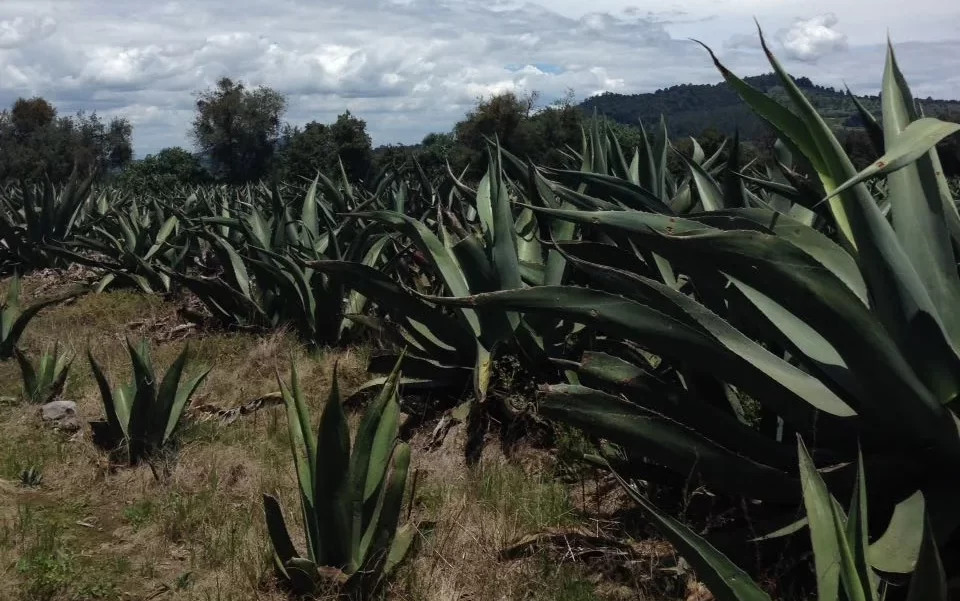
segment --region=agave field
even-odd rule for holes
[[[578,435],[575,464],[618,487],[621,516],[638,510],[646,529],[625,518],[615,528],[619,537],[657,536],[673,545],[713,597],[721,601],[801,598],[929,601],[960,597],[960,226],[955,186],[944,178],[934,146],[960,126],[922,116],[890,49],[883,78],[882,116],[860,110],[878,159],[858,173],[833,134],[772,54],[767,54],[791,101],[787,107],[753,89],[713,58],[722,76],[778,135],[775,160],[742,165],[736,138],[709,157],[695,143],[681,178],[666,169],[673,150],[664,122],[636,148],[622,148],[601,120],[593,120],[563,169],[537,166],[489,141],[487,173],[476,183],[455,172],[433,181],[415,164],[354,186],[343,173],[318,175],[313,182],[268,182],[243,188],[210,186],[163,197],[133,197],[118,189],[99,189],[78,175],[63,187],[10,185],[0,190],[0,273],[10,281],[0,324],[0,360],[17,363],[25,405],[60,398],[77,371],[92,374],[104,413],[93,434],[108,461],[129,470],[149,464],[158,480],[169,478],[193,399],[219,367],[191,360],[186,342],[163,374],[154,370],[149,343],[127,342],[131,381],[113,383],[95,348],[40,350],[19,345],[35,316],[78,297],[130,290],[180,305],[195,334],[287,331],[311,357],[330,349],[372,345],[367,378],[348,399],[339,391],[336,365],[317,421],[295,366],[274,378],[276,411],[286,425],[287,465],[298,486],[295,505],[265,494],[257,508],[272,586],[292,594],[407,598],[389,584],[423,550],[428,531],[408,507],[417,487],[411,431],[458,418],[473,431],[500,429],[554,450],[560,431]],[[81,269],[94,275],[87,284],[20,306],[20,279],[47,269]]]

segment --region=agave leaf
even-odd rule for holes
[[[36,302],[21,312],[19,312],[19,282],[16,283],[16,289],[12,281],[8,294],[6,310],[2,316],[6,324],[3,329],[5,335],[0,341],[0,360],[9,358],[28,324],[39,312],[48,307],[74,298],[80,295],[82,291],[76,290]]]
[[[660,533],[670,541],[684,558],[692,565],[698,576],[718,601],[769,601],[770,597],[752,581],[749,575],[734,564],[707,541],[695,533],[686,526],[659,509],[615,473],[621,485],[630,497],[638,504]]]
[[[308,594],[313,595],[325,585],[329,587],[329,583],[323,581],[319,572],[317,563],[309,559],[296,557],[291,559],[285,564],[284,569],[290,581],[291,587],[295,593],[302,595]]]
[[[283,568],[288,561],[299,556],[293,544],[286,526],[282,511],[278,501],[274,496],[263,494],[264,510],[268,532],[273,549],[276,562],[279,567]]]
[[[180,419],[190,399],[196,390],[209,374],[212,369],[208,368],[179,387],[173,404],[170,409],[169,415],[163,437],[164,442],[168,440],[175,434],[180,423]]]
[[[838,601],[841,579],[841,572],[845,570],[842,547],[846,542],[846,537],[838,520],[833,500],[828,491],[826,485],[817,471],[803,441],[798,436],[798,452],[800,459],[800,474],[805,506],[814,554],[814,560],[819,601]]]
[[[251,291],[250,280],[246,267],[242,259],[234,248],[227,239],[214,233],[213,238],[215,251],[222,255],[221,261],[226,265],[229,265],[232,271],[230,273],[231,279],[243,297],[253,303]],[[226,261],[222,260],[225,257]]]
[[[921,543],[915,569],[911,578],[906,601],[947,601],[950,596],[943,565],[937,547],[929,520],[924,520]]]
[[[884,136],[883,129],[878,122],[876,118],[847,87],[847,94],[852,100],[863,123],[874,150],[877,155],[882,155],[884,152]]]
[[[702,166],[696,162],[688,158],[680,152],[675,152],[689,168],[696,186],[702,206],[705,211],[715,211],[724,208],[724,194],[721,188],[710,174],[706,172]]]
[[[873,567],[882,572],[906,574],[914,570],[920,550],[925,526],[925,501],[923,493],[918,491],[898,504],[884,533],[869,547],[868,556]]]
[[[879,580],[869,563],[867,495],[864,466],[862,452],[858,452],[857,475],[846,523],[846,541],[850,551],[850,564],[844,568],[853,572],[849,578],[855,578],[859,585],[856,592],[864,599],[875,601],[879,594]]]
[[[19,365],[23,382],[24,396],[26,400],[33,402],[39,392],[38,387],[38,379],[36,371],[26,356],[18,349],[14,347],[14,354]]]
[[[858,414],[910,432],[905,442],[930,445],[946,456],[960,458],[956,429],[945,417],[945,410],[912,369],[941,350],[931,344],[925,349],[916,347],[909,363],[885,328],[837,274],[789,241],[757,231],[696,229],[689,221],[635,212],[566,212],[538,209],[551,215],[588,224],[602,224],[630,231],[634,242],[665,256],[680,265],[698,269],[710,265],[744,282],[763,293],[803,320],[830,342],[864,386],[869,402],[857,408]],[[940,376],[935,367],[927,365],[928,375]],[[937,342],[935,335],[927,342]]]
[[[942,140],[960,130],[960,124],[941,121],[933,118],[923,118],[912,122],[905,126],[892,140],[888,137],[886,153],[867,167],[829,192],[825,200],[832,198],[873,177],[895,173],[914,164],[920,158],[925,156]],[[888,117],[885,113],[885,124]]]
[[[425,253],[432,257],[432,262],[449,290],[454,296],[464,296],[470,293],[466,280],[451,252],[447,250],[439,238],[422,223],[410,217],[386,211],[377,211],[366,213],[352,213],[353,216],[371,219],[385,223],[399,229],[416,242],[417,246]],[[476,336],[480,337],[481,329],[479,319],[474,311],[466,309],[460,312],[463,317]]]
[[[374,268],[379,260],[387,243],[391,241],[391,238],[387,236],[382,236],[373,243],[364,256],[361,263],[369,267]],[[368,299],[362,294],[355,290],[351,290],[347,300],[346,307],[344,311],[345,315],[362,313]],[[344,324],[350,324],[351,322],[345,319]]]
[[[400,366],[404,356],[401,356],[393,372],[389,377],[381,393],[383,412],[377,416],[376,429],[372,438],[368,462],[369,469],[365,471],[365,483],[361,494],[363,501],[368,501],[384,477],[393,448],[397,440],[399,425],[400,407],[397,401],[397,390],[401,379]]]
[[[149,430],[151,437],[150,444],[158,448],[176,424],[179,414],[174,418],[173,409],[184,368],[188,359],[189,347],[185,346],[173,363],[168,369],[158,389],[155,406],[151,408],[154,414],[150,418],[153,424],[164,423],[164,430],[159,430],[153,426]]]
[[[495,228],[492,199],[490,170],[480,180],[476,193],[476,202],[477,212],[479,217],[483,235],[489,244],[493,243]]]
[[[397,436],[399,413],[399,404],[394,400],[400,376],[399,369],[403,357],[400,356],[380,393],[366,411],[356,433],[350,464],[351,510],[352,520],[352,540],[351,555],[355,558],[361,557],[361,540],[364,533],[363,528],[364,504],[380,486]]]
[[[320,235],[317,208],[317,187],[319,176],[312,181],[304,200],[300,219],[307,233],[300,239],[300,243],[305,246],[311,246],[311,236],[313,240],[318,239]]]
[[[59,343],[54,354],[56,360],[53,367],[53,380],[48,395],[48,399],[56,397],[62,394],[75,356],[68,353],[63,355],[59,355]]]
[[[127,339],[127,347],[133,368],[133,381],[128,391],[123,391],[124,396],[130,395],[130,407],[127,431],[128,437],[129,458],[131,463],[135,463],[149,454],[152,450],[148,436],[151,424],[155,418],[156,390],[156,383],[149,357],[149,350],[144,341],[136,347]]]
[[[788,394],[801,403],[784,403],[778,407],[785,416],[791,416],[801,429],[811,426],[812,413],[806,407],[808,403],[841,415],[850,413],[850,409],[820,382],[794,368],[753,343],[730,326],[687,297],[676,309],[690,316],[686,321],[681,321],[647,305],[604,292],[572,287],[539,287],[523,290],[499,292],[460,299],[446,299],[450,303],[461,302],[480,306],[491,304],[522,311],[546,312],[574,319],[624,336],[629,335],[665,356],[684,361],[696,361],[709,371],[765,399],[780,400]],[[665,288],[645,281],[654,294],[663,295],[663,303],[681,303],[678,295],[666,293]]]
[[[565,422],[615,443],[640,451],[655,462],[681,474],[698,474],[711,486],[758,498],[788,501],[796,499],[796,482],[783,471],[736,453],[707,438],[688,425],[651,410],[603,392],[578,386],[553,385],[546,389],[546,396],[540,405],[540,411],[549,418]]]
[[[557,194],[564,190],[564,195],[571,195],[580,200],[580,203],[567,199],[578,206],[604,204],[609,205],[610,203],[600,199],[613,199],[628,208],[666,214],[675,213],[667,204],[651,191],[631,181],[605,174],[553,169],[546,172],[565,186],[560,186],[546,179],[548,186]],[[573,189],[581,187],[587,190],[593,195],[577,193]]]
[[[100,391],[108,424],[113,432],[117,433],[121,433],[123,438],[127,438],[128,434],[127,428],[129,417],[129,407],[124,405],[121,398],[115,398],[105,377],[101,368],[94,358],[90,350],[88,349],[88,360]]]
[[[448,341],[447,346],[461,350],[472,347],[475,343],[472,334],[457,320],[436,310],[436,308],[413,295],[380,271],[362,264],[343,261],[318,261],[306,263],[310,268],[326,273],[335,274],[343,280],[348,287],[355,289],[387,309],[395,311],[418,322],[438,340]]]
[[[294,395],[277,373],[277,379],[286,410],[291,450],[294,460],[301,495],[302,513],[304,517],[309,557],[315,560],[323,556],[322,542],[318,530],[314,499],[314,472],[312,467],[317,456],[310,454],[310,449],[307,445],[306,438],[313,436],[307,415],[306,424],[307,430],[302,429],[301,412]],[[292,374],[296,372],[295,366],[291,361],[291,368]],[[291,385],[299,385],[292,376]]]
[[[406,485],[410,461],[410,446],[400,441],[394,448],[390,462],[389,477],[383,488],[383,495],[379,498],[375,514],[371,521],[371,527],[361,543],[361,549],[364,553],[363,559],[365,566],[372,560],[382,566],[387,558],[386,554],[390,551],[398,531],[398,526],[402,511],[402,503]]]
[[[956,274],[956,263],[950,239],[949,227],[960,222],[948,190],[945,199],[941,191],[942,171],[934,166],[934,162],[940,162],[933,147],[896,172],[888,174],[887,182],[894,227],[901,243],[927,289],[955,346],[960,342],[960,320],[953,309],[960,300],[960,282]],[[884,113],[883,127],[891,153],[914,150],[909,147],[905,139],[912,134],[914,143],[923,135],[915,130],[924,123],[929,133],[953,124],[932,123],[927,119],[918,119],[912,95],[898,67],[892,47],[889,43],[882,98]]]
[[[389,576],[408,554],[411,547],[417,531],[412,524],[405,524],[398,529],[392,544],[389,549],[383,571],[384,577]]]
[[[933,303],[922,281],[896,237],[895,233],[865,186],[858,184],[837,198],[850,227],[851,242],[857,249],[860,264],[876,305],[876,313],[920,378],[941,402],[947,403],[960,393],[960,358],[947,339]],[[840,182],[855,176],[852,163],[843,151],[832,132],[796,84],[770,52],[761,33],[761,42],[768,59],[815,140],[826,169],[819,175],[828,194]]]
[[[179,223],[178,219],[175,215],[171,215],[164,223],[159,230],[156,236],[154,243],[142,258],[145,261],[149,261],[162,247]]]
[[[351,556],[352,527],[350,495],[350,440],[349,429],[342,405],[335,365],[331,389],[318,427],[316,458],[313,466],[314,502],[320,540],[323,541],[323,557],[318,559],[319,564],[355,571],[359,566],[354,564],[355,558]]]
[[[501,167],[501,161],[498,144],[495,152],[491,151],[488,172],[490,179],[490,197],[495,225],[493,232],[493,247],[491,253],[493,266],[498,278],[500,289],[510,289],[522,287],[518,259],[517,239],[508,191]],[[516,317],[512,319],[515,328]]]

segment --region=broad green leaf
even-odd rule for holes
[[[950,596],[943,564],[938,551],[929,520],[924,520],[921,543],[915,569],[912,575],[906,601],[947,601]]]
[[[825,200],[832,198],[873,177],[895,173],[902,169],[911,165],[919,159],[925,156],[943,139],[960,131],[960,124],[945,122],[932,118],[923,118],[906,125],[892,140],[888,137],[886,153],[867,167],[829,192]],[[886,113],[883,121],[887,123]]]
[[[841,574],[843,569],[841,545],[846,539],[836,525],[837,518],[834,508],[834,501],[816,468],[802,440],[798,440],[798,448],[801,483],[813,550],[818,594],[819,601],[839,601]]]
[[[291,540],[279,503],[274,496],[263,494],[264,510],[268,532],[278,567],[283,567],[289,560],[299,556]]]
[[[925,502],[923,494],[919,491],[897,504],[885,532],[869,547],[868,556],[873,567],[882,572],[906,574],[912,572],[915,568],[925,526]]]
[[[323,544],[323,557],[318,559],[319,564],[346,569],[351,572],[358,568],[351,553],[352,529],[349,471],[350,467],[350,434],[339,391],[337,369],[335,365],[330,393],[320,419],[317,437],[317,456],[313,467],[314,501],[319,537]]]

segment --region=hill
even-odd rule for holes
[[[645,126],[657,123],[662,113],[666,118],[672,137],[697,136],[710,127],[731,136],[737,128],[744,139],[759,139],[765,132],[766,126],[725,82],[714,84],[682,84],[648,93],[627,95],[614,93],[606,93],[587,98],[579,106],[590,114],[594,111],[621,123],[634,125],[641,121]],[[853,102],[844,90],[816,85],[808,77],[797,77],[795,81],[830,125],[837,129],[854,128],[862,125]],[[926,115],[960,122],[960,101],[927,99],[919,101]],[[785,99],[785,92],[776,76],[772,73],[744,78],[747,83],[778,99]],[[860,96],[861,102],[879,118],[880,110],[880,96]]]

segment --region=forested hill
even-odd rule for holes
[[[590,114],[595,108],[598,113],[625,124],[635,125],[640,121],[647,127],[657,122],[662,114],[666,117],[671,137],[697,136],[710,127],[730,136],[738,128],[743,139],[758,139],[764,132],[765,128],[762,122],[724,81],[717,84],[694,85],[690,84],[677,85],[651,93],[626,95],[613,93],[606,93],[588,98],[579,105]],[[805,76],[794,79],[828,123],[835,128],[857,127],[861,124],[854,104],[845,91],[816,85]],[[960,122],[960,100],[935,100],[928,98],[919,100],[925,115]],[[746,82],[774,97],[784,98],[785,93],[777,77],[773,73],[745,78]],[[859,98],[879,119],[880,101],[878,95]]]

